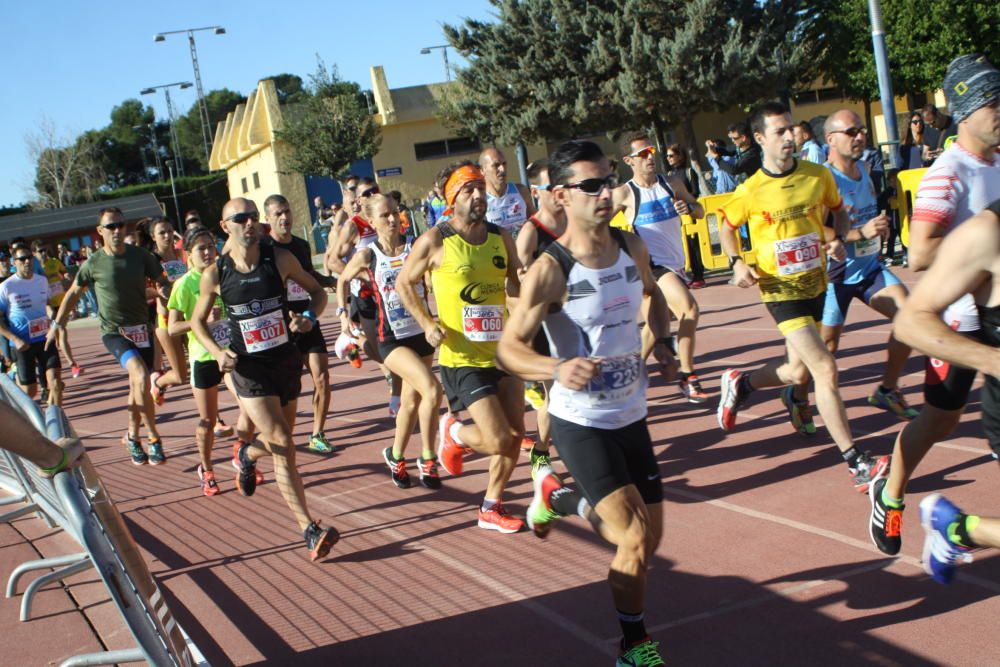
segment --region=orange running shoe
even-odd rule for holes
[[[437,458],[441,467],[452,476],[459,476],[463,470],[463,458],[468,449],[457,443],[451,435],[450,430],[453,424],[459,422],[452,413],[448,412],[441,417],[439,424],[438,445]]]
[[[520,532],[524,527],[524,521],[509,514],[502,504],[498,502],[490,509],[485,511],[480,508],[478,518],[478,527],[490,530],[495,530],[504,534],[510,534]]]

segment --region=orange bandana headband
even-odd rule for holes
[[[444,187],[445,199],[449,209],[453,206],[456,198],[463,187],[472,182],[480,181],[484,181],[484,177],[482,171],[477,167],[473,165],[466,165],[455,170],[449,177],[446,182]]]

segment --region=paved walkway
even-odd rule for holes
[[[443,491],[399,490],[390,481],[379,452],[392,441],[384,381],[370,362],[358,371],[339,361],[333,367],[334,398],[328,434],[347,450],[328,458],[298,450],[312,511],[341,530],[343,538],[325,562],[312,565],[274,484],[269,462],[262,465],[268,481],[248,500],[233,489],[226,442],[216,447],[225,493],[212,499],[201,497],[195,478],[194,403],[187,388],[172,389],[159,415],[170,461],[162,468],[134,468],[122,450],[124,376],[104,353],[94,328],[84,326],[72,336],[87,373],[68,383],[66,406],[178,618],[213,665],[309,664],[516,665],[612,665],[618,632],[605,579],[611,552],[578,520],[562,521],[545,542],[527,533],[507,537],[475,528],[475,506],[485,485],[486,460],[469,458],[462,478],[445,478]],[[791,432],[776,392],[760,391],[742,413],[738,429],[727,437],[715,425],[718,376],[726,367],[751,368],[780,352],[778,334],[754,291],[729,287],[718,276],[696,295],[702,307],[698,367],[712,398],[712,411],[688,405],[658,378],[652,382],[649,421],[665,481],[666,531],[651,570],[647,623],[671,665],[1000,665],[994,618],[1000,617],[1000,572],[995,555],[983,552],[950,588],[930,582],[919,567],[922,533],[915,508],[926,493],[945,490],[957,503],[987,509],[998,505],[997,469],[980,435],[978,392],[955,438],[934,448],[911,486],[901,558],[884,558],[867,537],[868,498],[853,491],[843,463],[823,427],[812,439]],[[91,575],[83,573],[66,592],[57,588],[40,596],[37,621],[16,622],[16,600],[0,602],[0,664],[43,664],[103,644],[120,647],[124,631]],[[838,361],[848,413],[860,445],[879,453],[889,452],[901,424],[865,401],[879,376],[890,326],[854,304]],[[71,547],[64,535],[50,534],[38,520],[24,519],[0,528],[0,577],[31,552],[64,553]],[[522,514],[532,496],[526,457],[513,476],[507,504]],[[912,359],[902,385],[912,404],[920,406],[920,361]],[[304,413],[295,434],[304,444],[311,421]],[[225,417],[235,422],[232,398],[224,394]],[[336,329],[327,316],[324,328],[330,341]]]

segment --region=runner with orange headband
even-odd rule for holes
[[[505,324],[507,295],[516,297],[519,289],[517,252],[510,233],[486,221],[485,181],[479,168],[469,161],[452,164],[439,174],[451,217],[419,236],[395,284],[406,310],[418,321],[430,345],[441,348],[439,359],[442,381],[451,411],[442,417],[439,431],[438,462],[450,475],[461,475],[464,455],[471,449],[491,457],[486,494],[478,515],[478,527],[511,534],[521,530],[525,522],[509,514],[502,504],[502,494],[517,462],[523,431],[524,404],[522,383],[495,367],[496,348]],[[416,289],[430,272],[439,317],[436,321]],[[453,413],[465,409],[472,418],[473,424],[460,423]]]

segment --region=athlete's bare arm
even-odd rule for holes
[[[346,265],[343,258],[348,256],[357,239],[358,233],[356,225],[349,220],[340,228],[337,236],[336,241],[328,246],[327,252],[324,258],[325,267],[329,272],[339,274],[343,271]]]
[[[221,348],[215,341],[208,326],[209,320],[215,301],[220,289],[218,266],[213,263],[203,272],[199,289],[200,293],[191,316],[191,329],[199,341],[213,357],[218,362],[221,372],[229,372],[235,368],[236,354],[230,350]]]
[[[699,219],[704,217],[704,209],[693,194],[689,191],[683,179],[678,176],[671,176],[667,178],[676,199],[683,201],[687,209],[686,211],[677,210],[679,214],[689,214],[693,219]]]
[[[347,307],[347,294],[350,282],[353,278],[361,277],[366,270],[371,260],[371,250],[368,248],[362,248],[350,260],[341,274],[337,284],[336,298],[339,310],[344,309],[339,316],[343,326],[344,321],[349,319],[346,311]],[[343,327],[344,331],[348,331],[349,327]]]
[[[951,303],[967,293],[973,293],[980,304],[1000,305],[1000,218],[988,209],[971,218],[947,236],[940,245],[933,263],[915,287],[894,321],[893,333],[900,341],[935,358],[979,370],[995,377],[1000,377],[1000,349],[979,343],[950,329],[940,316]]]
[[[626,218],[631,219],[632,217],[634,194],[628,184],[624,183],[616,188],[612,193],[612,216],[621,211],[625,211]]]
[[[311,271],[307,271],[298,260],[290,251],[275,247],[275,261],[284,282],[292,280],[310,294],[310,302],[307,310],[318,318],[325,309],[328,301],[326,292],[313,275]],[[314,327],[313,319],[292,313],[289,328],[294,332],[308,332]]]
[[[428,342],[435,347],[439,346],[444,339],[446,333],[440,327],[430,312],[427,303],[416,293],[415,286],[423,281],[425,274],[440,267],[443,256],[443,240],[438,229],[434,227],[421,235],[413,245],[396,280],[396,289],[404,306],[420,325]]]
[[[598,372],[599,366],[597,361],[583,357],[564,360],[538,354],[533,348],[531,343],[545,317],[551,310],[560,308],[567,291],[566,278],[557,262],[549,256],[542,256],[533,263],[526,274],[520,297],[506,325],[497,350],[497,362],[504,369],[523,380],[540,381],[558,379],[561,384],[571,389],[583,389]]]
[[[661,372],[667,381],[672,381],[679,367],[670,347],[663,341],[670,333],[670,316],[666,300],[652,273],[649,255],[646,246],[636,234],[623,232],[629,252],[635,263],[642,281],[644,294],[650,300],[646,324],[656,341],[652,351],[661,367]]]
[[[50,347],[55,341],[58,326],[63,327],[68,319],[70,311],[72,312],[83,293],[87,288],[80,285],[74,280],[68,290],[67,290],[50,327],[46,339],[45,346]]]
[[[534,205],[534,201],[531,196],[530,189],[526,186],[522,184],[514,184],[525,203],[526,209],[526,217],[530,217],[536,213],[536,209]]]
[[[506,273],[506,291],[508,298],[518,298],[520,291],[520,276],[522,264],[518,255],[514,239],[510,232],[505,229],[501,229],[501,234],[506,250],[508,259]]]
[[[915,220],[911,217],[909,228],[909,243],[907,251],[908,267],[915,271],[925,271],[931,266],[948,228],[943,225],[923,220]]]
[[[176,309],[170,308],[167,315],[168,323],[167,332],[172,337],[182,336],[192,330],[191,323],[185,319],[183,313]]]
[[[517,256],[521,264],[521,268],[519,277],[522,281],[528,269],[534,260],[534,254],[538,246],[538,232],[534,224],[527,222],[521,229],[515,241]]]

